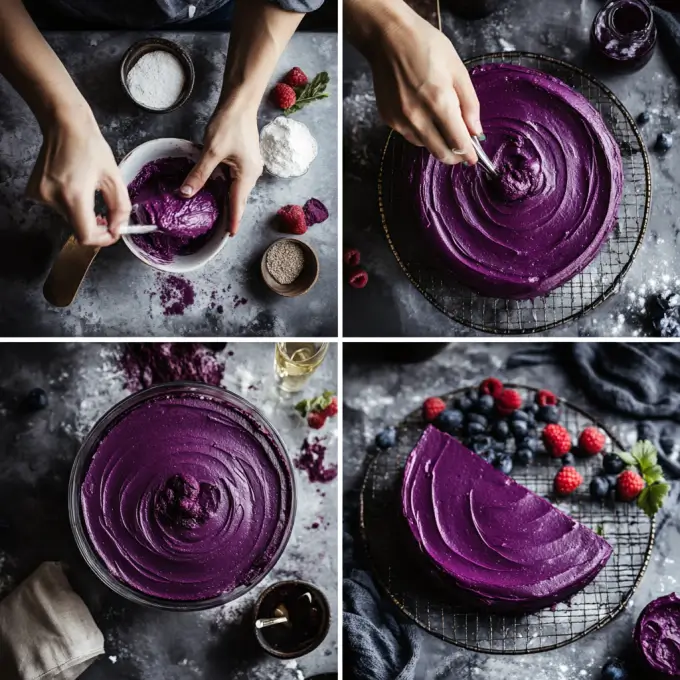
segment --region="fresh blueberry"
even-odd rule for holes
[[[604,680],[628,680],[630,676],[625,666],[621,660],[617,659],[609,659],[602,668],[601,679]]]
[[[495,404],[494,399],[491,395],[481,395],[474,406],[474,410],[484,415],[489,415],[493,413]]]
[[[519,438],[523,438],[527,436],[529,428],[527,422],[519,420],[521,421],[513,421],[511,424],[511,429],[514,435]]]
[[[531,437],[527,436],[526,438],[522,440],[522,448],[526,448],[535,453],[539,447],[539,441],[535,437]]]
[[[638,115],[637,120],[638,125],[642,126],[645,125],[650,122],[651,118],[651,114],[647,111],[643,111]]]
[[[671,148],[673,144],[673,138],[671,134],[667,133],[660,133],[656,140],[655,146],[655,150],[660,153],[664,153],[668,152]]]
[[[456,400],[455,404],[459,410],[465,413],[471,409],[473,404],[473,400],[466,395],[465,395]]]
[[[477,435],[472,441],[471,448],[475,453],[480,454],[493,450],[493,442],[492,438],[486,435]]]
[[[529,414],[522,410],[517,410],[512,413],[510,417],[512,421],[529,421]]]
[[[616,490],[617,482],[618,475],[609,474],[611,475],[606,475],[603,477],[607,480],[609,487],[610,493],[615,494]]]
[[[524,410],[536,416],[537,413],[539,409],[539,405],[535,403],[531,403],[526,406]]]
[[[49,402],[47,394],[42,388],[33,388],[26,396],[23,403],[26,410],[34,411],[41,410],[47,407]]]
[[[462,425],[464,420],[464,414],[460,411],[456,409],[447,409],[439,414],[434,421],[434,425],[441,430],[448,433],[452,433],[459,429]]]
[[[517,462],[523,465],[528,465],[532,463],[534,456],[534,452],[528,448],[523,447],[518,449],[515,455]]]
[[[473,436],[479,434],[483,434],[486,430],[485,426],[477,422],[468,422],[466,429],[468,435]]]
[[[494,438],[500,441],[505,441],[509,437],[510,433],[510,428],[507,422],[503,420],[499,420],[494,423],[491,431]]]
[[[638,424],[637,431],[638,440],[647,440],[653,442],[657,439],[657,433],[656,429],[652,423],[648,421],[643,421]]]
[[[605,472],[609,474],[618,474],[623,471],[626,466],[623,460],[615,453],[608,453],[603,456],[602,464]]]
[[[566,453],[561,459],[561,465],[564,466],[574,466],[575,462],[575,457],[573,453],[571,452]]]
[[[527,431],[527,437],[536,438],[537,438],[538,434],[538,432],[536,428],[532,426],[531,425]]]
[[[488,463],[492,465],[495,465],[498,458],[499,458],[499,454],[493,450],[489,450],[483,453],[479,456]]]
[[[560,413],[558,407],[553,405],[540,406],[536,417],[539,421],[551,424],[555,424],[559,422],[560,417]]]
[[[590,481],[589,489],[591,497],[595,500],[604,500],[608,495],[610,491],[609,483],[606,477],[596,476]]]
[[[510,474],[513,468],[513,462],[511,456],[507,455],[500,455],[495,462],[495,466],[499,469],[506,474]]]
[[[375,442],[376,446],[382,449],[388,449],[396,444],[396,429],[393,427],[388,427],[383,430],[376,435]]]
[[[487,418],[483,415],[476,412],[468,413],[467,417],[468,423],[478,423],[486,428],[488,424]]]

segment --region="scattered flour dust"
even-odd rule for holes
[[[184,88],[186,78],[183,66],[175,55],[163,49],[159,49],[142,55],[129,72],[127,78],[127,84],[133,99],[144,106],[159,110],[170,108],[178,101]]]

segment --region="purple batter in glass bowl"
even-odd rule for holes
[[[292,465],[279,434],[256,408],[237,395],[223,389],[197,383],[182,382],[156,386],[130,396],[112,408],[91,430],[75,459],[69,485],[69,517],[76,541],[85,561],[107,586],[130,601],[162,609],[186,611],[208,609],[234,600],[248,592],[271,571],[286,547],[293,525],[296,501]]]

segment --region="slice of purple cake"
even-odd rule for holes
[[[413,535],[426,555],[452,582],[462,599],[485,607],[506,611],[534,611],[566,600],[591,582],[608,561],[613,549],[605,540],[483,460],[452,437],[429,425],[410,455],[406,465],[402,489],[402,508]]]

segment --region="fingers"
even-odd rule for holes
[[[208,147],[205,147],[199,160],[187,177],[180,190],[180,194],[188,199],[193,196],[203,187],[210,177],[212,173],[222,160],[219,155]]]
[[[237,232],[245,210],[248,198],[260,174],[256,171],[248,171],[240,173],[234,173],[235,175],[230,188],[229,201],[229,233],[233,237]]]
[[[477,136],[483,135],[483,131],[480,119],[480,104],[473,85],[467,70],[463,67],[462,72],[455,85],[455,89],[458,96],[462,117],[470,134]]]
[[[67,200],[62,205],[62,209],[70,223],[78,240],[81,245],[103,247],[111,245],[118,239],[104,227],[97,224],[94,207],[94,189]]]
[[[100,189],[108,209],[108,230],[116,241],[120,236],[120,229],[129,223],[132,208],[127,188],[123,182],[119,172],[116,171],[113,175],[108,176],[101,182]]]

